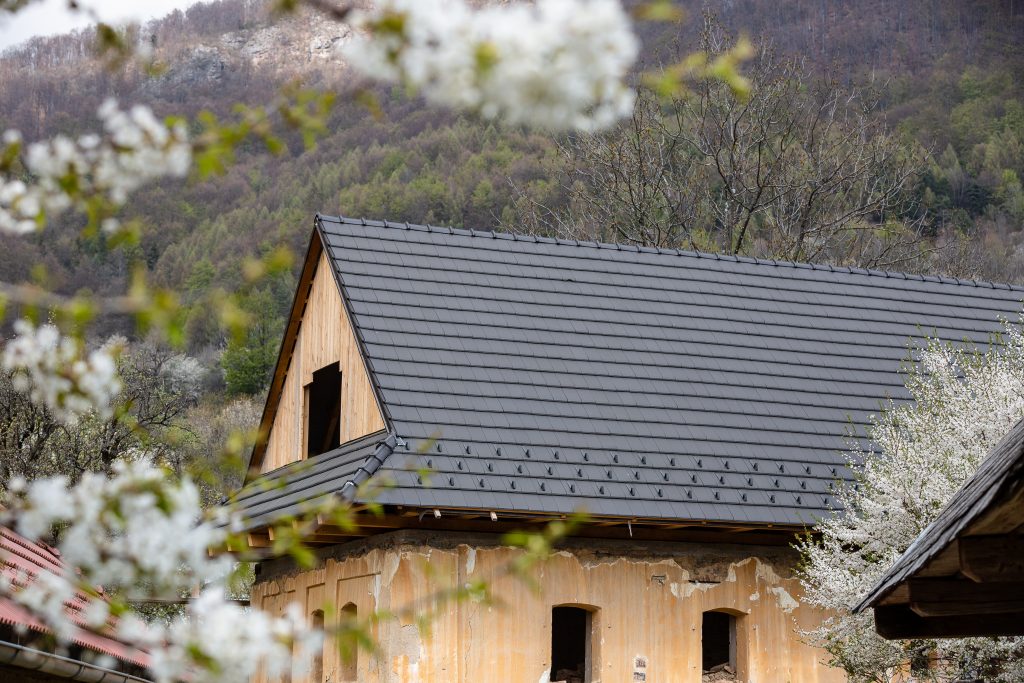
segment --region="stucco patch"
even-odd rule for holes
[[[776,586],[769,589],[775,595],[781,609],[785,612],[789,613],[799,607],[799,603],[788,593],[784,587],[780,586]]]

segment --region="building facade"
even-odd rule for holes
[[[377,650],[347,660],[331,647],[292,682],[647,681],[690,683],[707,680],[828,682],[843,680],[799,634],[825,616],[801,601],[792,539],[833,510],[831,488],[850,476],[844,455],[847,440],[888,397],[906,397],[899,370],[909,342],[925,335],[984,344],[1005,317],[1018,318],[1022,291],[1002,285],[661,250],[318,216],[263,417],[264,441],[253,451],[248,483],[236,500],[246,513],[250,550],[266,557],[259,567],[252,603],[272,611],[298,601],[314,622],[331,623],[387,612],[373,627]],[[357,529],[317,519],[313,536],[322,564],[308,571],[272,555],[276,523],[302,514],[324,496],[339,496],[359,511]],[[551,558],[532,566],[526,577],[509,572],[523,556],[502,534],[568,519],[582,511],[586,518]],[[456,595],[479,581],[489,584],[497,603]],[[422,614],[431,614],[429,634],[419,627]]]

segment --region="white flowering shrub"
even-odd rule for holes
[[[370,77],[409,84],[432,103],[477,111],[484,117],[558,130],[593,130],[607,128],[632,112],[634,93],[625,82],[639,49],[627,16],[618,0],[539,0],[535,3],[519,3],[472,6],[464,0],[380,0],[369,10],[356,13],[351,21],[364,35],[347,46],[346,54],[352,65]]]
[[[48,324],[37,327],[23,318],[14,323],[16,336],[5,345],[2,356],[3,367],[14,373],[12,379],[15,389],[29,394],[32,400],[49,408],[57,419],[67,424],[75,423],[82,415],[94,411],[106,418],[111,412],[111,402],[121,389],[121,383],[117,376],[114,348],[107,346],[86,353],[81,342],[70,337],[62,336],[56,327]]]
[[[31,540],[37,540],[54,527],[61,527],[59,546],[63,558],[86,581],[109,588],[126,589],[145,584],[157,595],[175,596],[198,581],[218,580],[227,575],[232,565],[227,557],[210,557],[208,551],[225,541],[227,530],[223,523],[230,521],[221,507],[202,512],[198,488],[187,478],[174,483],[166,471],[145,460],[115,463],[113,476],[107,477],[98,473],[85,473],[77,484],[71,485],[66,477],[47,477],[32,482],[12,481],[13,506],[17,513],[15,529]]]
[[[98,115],[103,125],[104,135],[86,134],[75,140],[62,136],[29,145],[24,155],[24,165],[30,176],[29,181],[0,177],[0,231],[25,234],[43,226],[47,215],[52,216],[73,207],[84,208],[101,200],[107,213],[125,203],[130,193],[147,183],[163,177],[183,177],[190,171],[192,160],[192,148],[184,121],[169,123],[159,121],[148,107],[137,105],[126,111],[121,110],[115,100],[109,99],[98,108]],[[21,150],[21,136],[16,130],[4,133],[5,157]],[[103,218],[102,227],[106,232],[116,232],[120,226],[116,218],[108,215]]]
[[[281,617],[274,617],[262,611],[244,608],[227,600],[221,588],[205,590],[189,607],[188,612],[165,626],[146,625],[136,621],[119,629],[121,637],[133,636],[136,629],[143,640],[149,640],[152,659],[151,670],[157,683],[172,683],[183,679],[199,683],[248,683],[259,668],[271,679],[287,672],[297,673],[303,671],[323,645],[323,632],[310,627],[297,604],[290,603]]]
[[[322,633],[312,630],[295,607],[279,617],[241,607],[227,599],[223,585],[234,564],[228,556],[209,552],[223,546],[233,522],[226,508],[201,509],[198,489],[189,479],[175,480],[164,470],[144,461],[117,464],[112,477],[89,472],[73,487],[64,476],[12,483],[9,513],[17,531],[31,540],[43,539],[54,527],[60,527],[57,543],[65,568],[61,575],[45,572],[1,588],[43,620],[59,639],[68,640],[78,627],[65,607],[76,593],[89,603],[81,610],[90,627],[151,653],[151,674],[161,683],[181,680],[246,682],[260,665],[275,675],[305,660],[322,644]],[[141,589],[146,596],[176,597],[200,582],[209,585],[184,613],[167,623],[147,623],[126,608],[127,603],[100,595],[99,587],[128,601]]]
[[[871,612],[853,615],[849,612],[936,516],[1011,426],[1024,417],[1024,337],[1018,327],[1007,325],[1001,345],[979,353],[933,342],[921,351],[919,362],[911,367],[906,381],[913,403],[890,402],[882,413],[872,417],[867,436],[871,448],[855,447],[850,452],[851,466],[859,472],[855,485],[840,486],[835,497],[844,512],[819,523],[820,538],[807,538],[799,544],[804,557],[802,580],[807,601],[830,610],[834,615],[807,636],[830,653],[832,665],[842,667],[856,681],[909,680],[908,660],[926,655],[934,659],[933,679],[947,682],[979,675],[988,681],[1024,681],[1024,639],[971,639],[924,641],[886,641],[875,633]]]

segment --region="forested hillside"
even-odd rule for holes
[[[33,238],[0,236],[0,278],[11,283],[43,277],[60,291],[123,292],[131,261],[143,261],[155,283],[177,290],[190,309],[186,329],[191,352],[218,352],[229,344],[205,304],[221,290],[243,290],[245,303],[264,323],[241,348],[229,348],[224,362],[236,390],[255,391],[278,342],[279,323],[293,293],[291,276],[247,291],[241,273],[243,257],[267,253],[282,244],[301,255],[316,211],[479,228],[555,229],[551,223],[524,220],[537,206],[552,214],[570,210],[574,200],[571,146],[542,132],[508,128],[429,108],[399,88],[378,90],[379,116],[352,96],[356,86],[337,50],[348,30],[312,14],[274,23],[260,0],[221,0],[139,27],[133,39],[152,49],[160,68],[150,72],[129,65],[110,70],[95,56],[90,32],[33,41],[0,56],[0,128],[18,128],[31,140],[60,133],[78,134],[96,126],[95,109],[106,96],[149,104],[159,113],[194,117],[204,110],[226,115],[234,102],[265,103],[286,83],[338,91],[327,134],[310,150],[296,135],[276,157],[260,149],[244,150],[223,176],[146,189],[133,198],[126,212],[148,225],[137,248],[110,252],[80,235],[80,218],[66,216]],[[1024,281],[1024,254],[1019,253],[1024,216],[1024,50],[1024,1],[965,3],[954,0],[733,0],[713,6],[726,30],[772,45],[782,58],[794,58],[805,90],[830,77],[837,92],[857,91],[878,104],[867,112],[874,130],[887,130],[923,162],[899,216],[877,219],[913,221],[928,244],[957,244],[958,257],[928,261],[930,268],[1003,280]],[[687,19],[679,24],[641,24],[647,68],[697,48],[702,22],[700,3],[686,1]],[[765,256],[763,241],[739,250]],[[857,261],[832,249],[827,259]],[[45,262],[45,276],[29,268]],[[713,239],[699,245],[720,249]]]

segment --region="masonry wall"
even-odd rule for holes
[[[266,564],[252,593],[253,604],[275,611],[291,601],[301,601],[308,615],[329,603],[334,610],[354,602],[361,617],[380,609],[400,612],[410,606],[438,610],[429,635],[420,634],[410,613],[374,628],[379,650],[372,655],[359,653],[357,681],[370,683],[543,683],[549,680],[551,660],[551,608],[556,605],[581,605],[595,609],[593,647],[595,682],[699,683],[701,679],[701,621],[704,610],[723,610],[737,616],[739,679],[753,683],[827,683],[845,678],[822,664],[822,653],[800,642],[797,630],[813,626],[823,617],[819,611],[799,604],[799,584],[790,575],[796,559],[789,548],[691,544],[588,542],[572,545],[531,570],[537,587],[504,573],[520,551],[495,545],[489,537],[400,532],[352,548],[338,547],[327,553],[322,568],[293,574],[282,560]],[[439,602],[437,593],[479,579],[488,580],[503,605],[471,601]],[[338,654],[329,646],[325,651],[323,681],[346,681]],[[309,674],[294,674],[292,683],[309,683]]]

